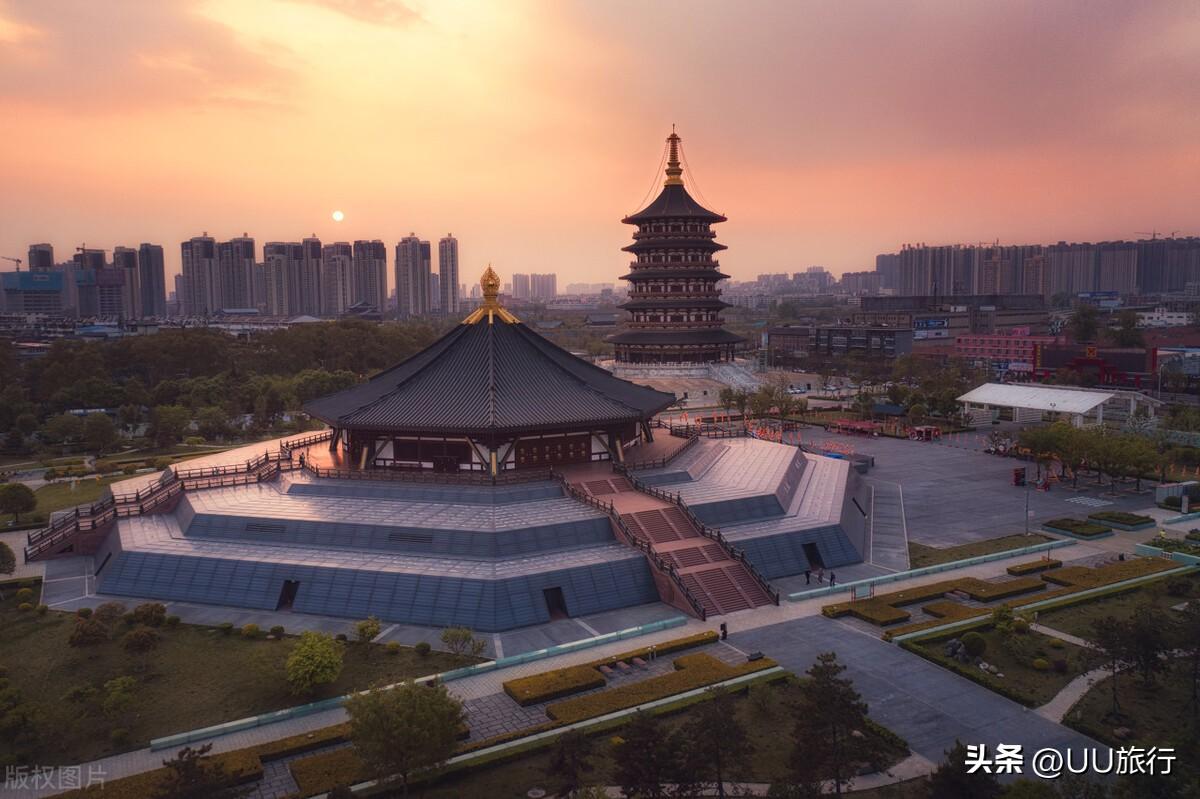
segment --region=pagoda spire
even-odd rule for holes
[[[672,132],[667,139],[669,145],[669,149],[666,172],[667,176],[663,186],[683,185],[682,176],[682,169],[680,165],[679,154],[679,145],[681,140],[675,131],[675,127],[673,123],[672,128]]]
[[[517,318],[503,307],[499,301],[500,287],[500,279],[490,264],[481,276],[480,283],[483,296],[483,303],[463,320],[463,324],[476,324],[482,321],[492,324],[497,317],[503,322],[514,324],[520,322]]]

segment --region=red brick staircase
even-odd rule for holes
[[[621,475],[615,475],[610,479],[587,479],[574,486],[591,496],[611,499],[613,494],[630,491],[638,491],[656,500],[656,507],[620,514],[620,518],[631,535],[647,545],[652,553],[673,568],[675,577],[699,603],[707,615],[723,614],[779,602],[763,579],[754,574],[751,566],[714,531],[703,528],[678,500],[670,502],[664,492],[644,486]]]

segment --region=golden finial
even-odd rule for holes
[[[669,145],[669,149],[666,173],[667,177],[664,183],[665,186],[676,185],[683,185],[682,177],[682,169],[680,165],[679,154],[679,144],[681,140],[675,131],[675,126],[673,123],[672,128],[672,132],[667,139]]]
[[[490,264],[481,276],[480,281],[483,297],[483,303],[464,320],[464,324],[474,324],[486,319],[490,325],[496,316],[502,321],[516,324],[519,320],[499,304],[499,297],[501,280]]]

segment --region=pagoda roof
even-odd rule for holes
[[[622,247],[622,251],[635,252],[688,248],[715,252],[727,249],[725,245],[718,243],[714,239],[706,237],[699,237],[689,234],[672,234],[670,235],[658,235],[646,238],[637,238],[630,244]]]
[[[660,345],[665,346],[684,345],[733,344],[745,341],[745,339],[729,331],[719,328],[698,330],[665,330],[657,331],[630,329],[606,338],[608,342],[616,344],[641,345]]]
[[[377,431],[479,436],[510,435],[524,431],[591,429],[646,420],[675,401],[674,395],[628,382],[563,350],[524,325],[496,305],[474,314],[426,349],[364,383],[306,403],[304,411],[334,427]]]
[[[633,267],[628,274],[621,276],[621,280],[658,279],[688,278],[723,279],[730,277],[713,267],[702,267],[692,266],[673,268],[655,267]]]
[[[705,208],[692,198],[682,183],[668,183],[653,202],[640,211],[624,218],[622,222],[628,224],[640,224],[651,221],[671,219],[717,223],[726,221],[726,217]]]
[[[697,298],[684,298],[665,295],[659,298],[651,297],[640,297],[627,301],[618,307],[628,310],[686,308],[722,309],[731,306],[718,298],[711,297]]]

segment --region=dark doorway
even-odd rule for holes
[[[296,597],[300,583],[299,581],[287,580],[283,583],[276,610],[290,610]]]
[[[561,587],[544,588],[543,592],[551,620],[567,618],[568,615],[564,597]]]
[[[803,546],[804,553],[810,568],[824,568],[825,566],[817,546],[815,543],[805,543]]]

